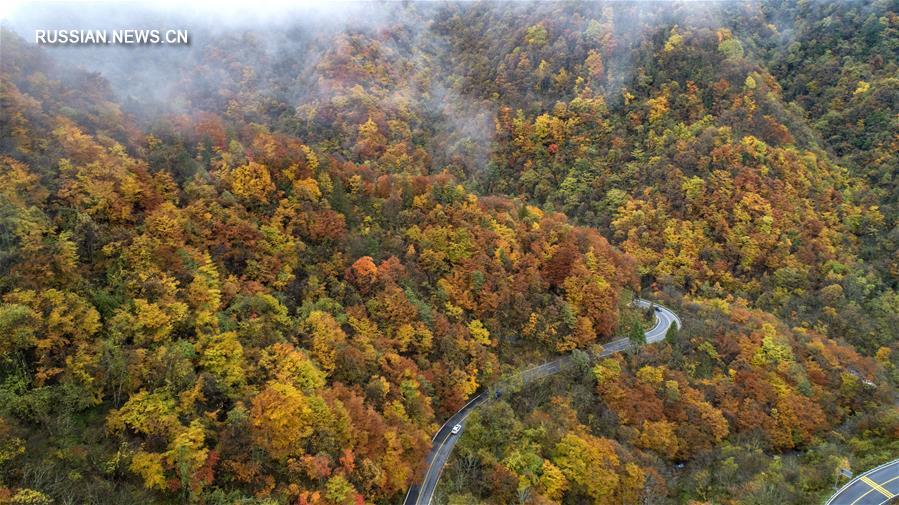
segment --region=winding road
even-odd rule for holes
[[[899,495],[899,459],[896,459],[856,476],[841,488],[827,501],[824,505],[884,505]]]
[[[465,406],[450,417],[433,438],[433,444],[427,460],[428,468],[420,485],[412,485],[404,501],[404,505],[429,505],[444,467],[460,434],[453,434],[452,430],[455,425],[464,425],[466,419],[474,409],[486,402],[494,395],[503,390],[502,385],[498,385],[495,389],[489,389],[472,398]],[[645,332],[646,343],[655,343],[664,339],[669,328],[674,324],[679,329],[683,326],[678,316],[669,309],[644,299],[636,299],[634,303],[639,307],[644,308],[656,307],[655,314],[657,322],[653,328]],[[526,384],[557,373],[567,368],[571,363],[571,356],[569,355],[523,371],[519,374],[522,383]],[[628,338],[620,338],[604,345],[602,351],[596,358],[605,357],[625,350],[633,346]]]

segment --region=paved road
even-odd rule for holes
[[[442,471],[459,437],[451,433],[453,427],[458,424],[462,424],[474,409],[489,400],[491,396],[504,389],[501,383],[493,390],[486,391],[472,398],[465,406],[450,417],[433,438],[433,445],[427,460],[428,468],[420,485],[412,485],[404,501],[404,505],[426,505],[430,504]],[[658,307],[655,312],[657,324],[645,333],[647,343],[655,343],[662,340],[673,323],[680,329],[682,325],[677,315],[668,309],[643,299],[636,299],[635,304],[641,308]],[[568,355],[519,373],[520,381],[525,384],[557,373],[565,369],[571,362],[571,357]],[[626,338],[620,338],[604,345],[603,350],[598,357],[603,357],[628,349],[632,343]]]
[[[654,327],[645,333],[647,343],[656,343],[664,339],[670,326],[675,323],[679,330],[683,326],[679,318],[673,311],[644,299],[638,299],[634,301],[636,305],[642,308],[649,308],[653,306],[658,307],[655,313],[658,322]]]
[[[895,497],[899,496],[899,458],[857,476],[851,480],[832,496],[824,505],[882,505],[888,503]]]

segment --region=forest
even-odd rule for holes
[[[745,2],[375,2],[278,9],[220,21],[133,4],[133,14],[104,12],[111,6],[24,6],[3,19],[0,35],[0,504],[398,505],[426,470],[433,437],[443,423],[477,394],[531,366],[570,355],[573,367],[534,384],[518,385],[472,414],[441,477],[435,505],[820,504],[841,484],[840,470],[857,472],[899,457],[899,50],[899,0],[753,0]],[[192,34],[189,47],[38,46],[27,29],[72,19],[78,28],[178,16]],[[637,295],[675,309],[685,325],[661,342],[596,360],[597,351],[617,337],[639,335],[653,323],[629,303]]]

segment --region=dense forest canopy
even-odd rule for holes
[[[435,430],[475,394],[524,367],[572,352],[575,366],[557,377],[504,396],[473,416],[447,469],[437,504],[813,503],[829,495],[842,467],[860,470],[899,456],[899,344],[894,333],[899,324],[899,3],[895,1],[760,0],[748,2],[361,3],[175,13],[146,6],[33,4],[10,12],[0,35],[0,503],[398,504],[422,472]],[[153,25],[190,28],[190,46],[40,47],[32,39],[34,28],[115,28]],[[686,325],[664,342],[597,361],[589,357],[616,336],[640,334],[652,321],[628,303],[635,294],[661,300],[676,309]]]

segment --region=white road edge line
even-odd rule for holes
[[[669,328],[674,323],[680,331],[682,327],[681,320],[674,311],[660,304],[636,297],[633,302],[640,308],[658,307],[662,309],[661,313],[655,314],[656,323],[651,329],[644,332],[647,339],[647,344],[660,342],[664,340],[667,332],[658,339],[651,342],[648,340],[655,331],[664,325]],[[419,492],[415,500],[416,505],[421,505],[421,492],[426,489],[433,467],[433,463],[439,459],[440,451],[453,434],[449,434],[433,452],[434,457],[431,461],[419,488]],[[463,424],[471,412],[466,412],[467,408],[485,393],[482,392],[471,399],[458,411],[449,418],[438,430],[432,438],[432,444],[438,435],[452,422],[454,417],[460,413],[464,413],[456,424]],[[517,373],[512,377],[521,376],[529,372],[538,371],[559,362],[559,370],[547,375],[553,375],[563,370],[562,363],[563,357]],[[619,345],[618,342],[624,342],[621,349],[604,349],[597,357],[608,356],[632,347],[625,337],[610,341],[609,345]],[[434,493],[429,493],[427,505],[431,505]],[[444,466],[442,463],[437,478],[438,483]],[[409,495],[408,491],[403,503],[406,505]],[[436,481],[433,486],[436,490]]]

